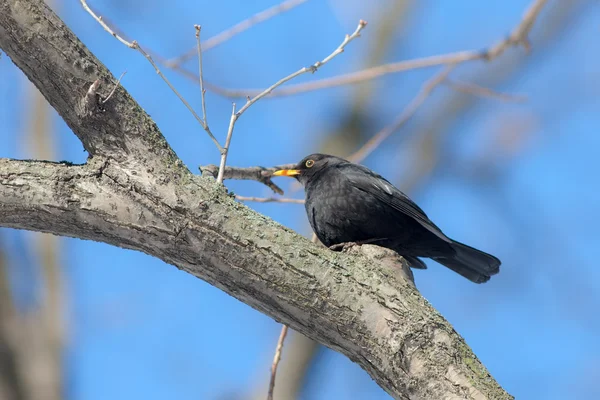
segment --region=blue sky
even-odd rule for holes
[[[439,164],[409,193],[448,235],[497,255],[503,262],[501,273],[485,285],[474,285],[431,261],[429,270],[414,273],[421,293],[456,327],[497,380],[519,399],[599,399],[600,324],[596,315],[600,302],[600,273],[595,263],[600,236],[596,229],[600,221],[598,180],[600,137],[600,54],[595,50],[600,12],[591,1],[575,1],[565,12],[552,12],[564,2],[551,0],[531,34],[533,52],[526,58],[521,50],[512,50],[492,64],[477,62],[459,67],[453,78],[492,86],[497,91],[527,95],[525,104],[466,96],[469,105],[454,117],[439,117],[459,98],[446,86],[436,91],[410,122],[363,162],[401,186],[414,170],[422,136],[440,120]],[[266,381],[280,325],[202,281],[146,255],[91,242],[63,238],[61,261],[67,286],[68,348],[64,359],[69,399],[192,399],[243,398]],[[377,23],[395,1],[310,1],[209,51],[204,56],[205,80],[229,88],[261,88],[329,54],[362,17],[370,22],[362,37],[349,45],[346,52],[314,74],[298,78],[299,83],[364,68],[376,42]],[[251,108],[237,123],[228,163],[239,166],[268,165],[293,162],[319,149],[325,138],[338,127],[357,93],[356,87],[346,86],[289,97],[263,100]],[[218,163],[218,154],[211,141],[143,57],[112,38],[78,6],[61,4],[56,9],[65,22],[116,76],[127,70],[123,85],[154,119],[181,159],[195,172],[200,164]],[[459,2],[415,2],[394,28],[393,38],[382,59],[386,62],[470,49],[483,49],[509,33],[530,1],[518,0],[485,2],[466,0]],[[201,24],[205,39],[276,2],[272,1],[175,1],[168,4],[152,0],[144,2],[93,1],[89,4],[133,39],[168,58],[195,46],[193,24]],[[302,399],[389,399],[360,368],[332,350],[321,353],[311,368]],[[28,116],[27,97],[29,83],[4,54],[0,60],[0,157],[29,158],[22,138]],[[436,70],[426,69],[376,79],[362,111],[369,116],[365,139],[390,122]],[[30,233],[0,230],[10,252],[14,287],[19,297],[30,298],[34,292],[28,284],[34,261],[25,249]],[[302,233],[310,234],[303,207],[291,204],[249,204],[253,208]],[[53,140],[59,152],[57,160],[86,161],[81,144],[55,114]],[[210,126],[222,142],[228,125],[231,100],[207,92]],[[201,110],[198,86],[167,70],[169,78],[197,110]],[[268,189],[254,182],[226,182],[235,193],[251,196],[270,196]]]

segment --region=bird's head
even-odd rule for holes
[[[302,184],[306,186],[308,182],[312,181],[320,176],[327,168],[338,164],[347,163],[348,161],[338,157],[330,155],[315,153],[304,158],[292,169],[279,170],[273,173],[274,176],[287,176],[295,178]]]

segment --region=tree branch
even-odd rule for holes
[[[106,98],[118,81],[108,71],[49,8],[32,1],[12,1],[2,0],[0,4],[0,47],[35,85],[78,137],[89,154],[107,156],[120,160],[126,159],[143,161],[146,168],[162,164],[166,159],[173,162],[177,159],[154,123],[135,101],[131,98],[121,85],[117,88],[110,101],[103,105],[99,105],[100,98]],[[88,90],[97,79],[101,95],[95,91],[91,96],[93,103],[85,102]]]
[[[411,101],[396,119],[390,124],[386,126],[378,132],[371,138],[357,151],[347,158],[354,162],[359,163],[365,159],[372,152],[386,139],[408,122],[438,85],[442,84],[455,67],[455,65],[450,65],[443,69],[423,84],[419,92]]]
[[[200,117],[189,103],[176,89],[162,72],[154,61],[151,55],[142,48],[136,40],[129,42],[123,38],[108,26],[101,16],[98,16],[89,6],[86,0],[80,0],[80,2],[85,11],[91,15],[102,27],[106,31],[126,46],[137,51],[144,56],[164,82],[168,85],[171,90],[179,99],[190,112],[206,132],[217,148],[222,154],[224,150],[210,129],[206,121],[206,116],[204,113],[204,119]],[[201,89],[203,91],[203,82],[201,73],[199,77]],[[203,111],[205,111],[204,102],[204,93],[202,94],[203,106]]]
[[[266,198],[258,197],[252,197],[236,195],[235,198],[240,201],[255,202],[263,203],[276,202],[283,203],[302,204],[306,203],[304,199],[283,198],[277,197],[264,197]]]
[[[262,11],[248,18],[210,38],[201,44],[205,51],[215,47],[227,41],[233,37],[251,28],[256,25],[292,9],[307,1],[308,0],[287,0]],[[191,49],[180,56],[170,60],[165,60],[165,67],[174,68],[185,62],[194,56],[195,49]]]
[[[505,399],[512,398],[493,379],[457,333],[422,297],[403,273],[410,270],[404,261],[391,251],[368,245],[347,253],[336,253],[315,244],[235,201],[213,178],[193,176],[176,157],[152,121],[120,86],[116,90],[104,111],[97,107],[83,111],[80,105],[92,83],[99,79],[98,91],[111,88],[115,80],[41,0],[0,0],[0,46],[37,86],[94,156],[84,165],[0,159],[0,226],[32,230],[102,242],[147,253],[203,279],[249,305],[317,341],[346,355],[368,372],[379,385],[396,398],[484,398]]]
[[[271,180],[272,174],[279,169],[292,169],[296,164],[285,164],[269,168],[257,166],[258,167],[225,167],[223,177],[224,179],[247,180],[253,180],[262,183],[272,189],[276,193],[281,195],[285,192]],[[219,170],[219,166],[215,165],[199,166],[199,168],[204,176],[206,173],[214,178],[217,178]]]
[[[508,102],[521,103],[526,102],[528,98],[526,95],[502,93],[473,83],[452,79],[445,79],[444,84],[459,92],[476,96]]]
[[[408,280],[399,275],[403,268],[381,261],[387,257],[385,250],[372,246],[371,255],[334,253],[317,245],[230,199],[213,180],[186,174],[169,184],[155,185],[110,162],[91,162],[83,166],[1,159],[0,167],[0,226],[33,230],[98,241],[147,253],[205,280],[280,322],[346,355],[359,364],[385,389],[396,398],[440,398],[478,392],[489,398],[511,398],[493,380],[457,333],[419,294]]]
[[[411,70],[446,65],[456,65],[477,60],[491,61],[504,53],[511,46],[522,46],[529,51],[528,35],[541,11],[548,0],[534,0],[524,13],[518,24],[506,38],[499,41],[483,51],[473,50],[462,51],[390,63],[346,74],[299,84],[288,85],[270,94],[270,97],[295,95],[306,92],[369,81],[389,74],[403,72]],[[213,84],[205,83],[208,89],[222,96],[233,98],[253,96],[263,91],[263,89],[226,89]],[[178,72],[182,72],[184,76],[197,80],[192,74],[184,73],[179,68]]]
[[[304,67],[282,78],[259,94],[252,98],[248,97],[245,105],[236,112],[236,105],[234,102],[224,149],[222,153],[219,173],[217,177],[217,182],[222,184],[224,170],[235,123],[243,114],[248,108],[280,86],[293,79],[308,72],[314,73],[338,55],[345,51],[345,47],[352,41],[360,36],[361,31],[366,27],[367,22],[363,20],[359,20],[358,24],[355,30],[352,34],[346,34],[344,40],[335,50],[322,60],[314,63],[308,67]]]
[[[278,365],[281,359],[281,355],[283,347],[284,341],[286,337],[289,328],[285,325],[283,325],[277,345],[271,369],[271,375],[269,383],[269,387],[267,396],[267,400],[273,400],[273,394],[275,386],[275,382],[277,370]]]

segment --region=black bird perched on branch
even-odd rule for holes
[[[488,281],[491,276],[499,272],[500,260],[493,256],[449,238],[429,219],[422,209],[384,178],[367,168],[334,156],[322,154],[312,154],[300,161],[295,168],[276,171],[274,176],[292,176],[304,185],[306,193],[306,209],[311,226],[321,242],[332,249],[341,249],[346,245],[371,243],[392,249],[405,258],[413,268],[425,269],[426,265],[417,257],[427,257],[436,261],[474,282],[481,283]]]

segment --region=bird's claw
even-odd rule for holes
[[[340,251],[344,252],[355,246],[358,246],[362,243],[356,242],[345,242],[343,243],[336,244],[328,247],[330,248],[328,249],[335,251],[342,250]]]

